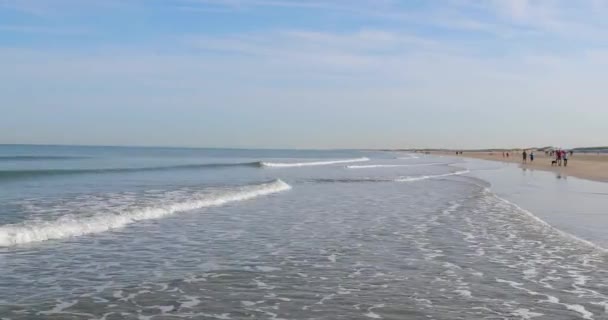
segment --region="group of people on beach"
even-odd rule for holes
[[[558,149],[557,150],[545,151],[546,154],[551,157],[555,157],[551,164],[552,166],[556,165],[561,167],[563,162],[563,166],[567,166],[568,160],[568,154],[573,155],[573,150],[569,151]]]
[[[568,162],[568,157],[573,155],[573,151],[568,151],[561,149],[557,149],[553,150],[545,150],[545,155],[549,157],[553,158],[551,165],[554,166],[567,166]],[[535,158],[534,150],[529,151],[524,149],[521,154],[523,163],[528,163],[528,161],[533,162]],[[503,158],[509,158],[510,155],[509,152],[503,152],[502,154]]]
[[[523,150],[522,156],[523,158],[523,163],[527,163],[527,162],[529,156],[530,162],[532,162],[534,161],[534,152],[532,151],[530,151],[529,155],[528,152],[526,150]]]

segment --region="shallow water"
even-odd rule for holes
[[[6,170],[138,169],[27,176],[1,180],[0,224],[0,317],[16,319],[365,319],[608,319],[608,260],[602,246],[607,186],[570,178],[563,180],[542,172],[524,173],[516,167],[481,161],[465,161],[447,157],[351,151],[280,151],[113,148],[25,147],[0,147],[0,155],[39,155],[45,160],[15,159],[0,164]],[[566,205],[585,209],[585,219],[572,218]],[[198,164],[263,163],[276,165],[202,166]],[[48,158],[67,155],[78,158]]]

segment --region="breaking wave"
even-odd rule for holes
[[[361,162],[365,162],[371,160],[366,157],[361,157],[363,158],[349,159],[340,160],[322,161],[309,162],[291,163],[282,163],[264,162],[260,162],[260,166],[265,167],[283,167],[281,168],[291,167],[316,166],[329,165],[347,163]]]
[[[390,165],[386,164],[384,165],[380,164],[376,165],[350,165],[346,167],[349,169],[358,169],[379,168],[385,168],[406,167],[415,167],[428,166],[441,165],[444,163],[430,163],[428,164],[408,164],[410,165],[404,164],[398,164]]]
[[[352,178],[348,179],[348,178],[343,179],[339,178],[323,178],[321,179],[312,179],[311,181],[315,182],[316,183],[368,183],[389,182],[393,182],[395,181],[391,179],[387,179],[365,178]]]
[[[471,172],[468,170],[461,170],[463,171],[459,171],[450,173],[435,175],[429,175],[413,177],[403,177],[395,179],[394,181],[399,182],[411,182],[430,179],[439,178],[448,176],[459,175],[465,174]]]
[[[395,182],[413,182],[442,177],[465,174],[469,172],[469,170],[464,170],[451,173],[436,175],[430,175],[410,177],[390,178],[330,178],[312,179],[311,181],[318,183],[366,183]]]
[[[289,190],[291,186],[281,180],[277,180],[269,183],[244,186],[209,195],[202,195],[189,201],[141,208],[117,214],[96,214],[86,217],[64,216],[52,221],[27,221],[17,224],[6,225],[0,226],[0,245],[4,247],[27,243],[44,241],[52,239],[60,239],[108,231],[121,228],[139,221],[157,219],[172,215],[179,212],[187,211],[206,207],[219,206],[227,203],[247,200],[262,196]]]

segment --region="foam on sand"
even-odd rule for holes
[[[282,163],[264,162],[260,162],[261,167],[280,167],[284,168],[289,167],[293,167],[316,166],[329,165],[346,163],[363,162],[370,161],[370,159],[366,157],[361,157],[363,158],[347,159],[340,160],[320,161],[311,162],[289,163]]]
[[[227,203],[247,200],[292,189],[288,184],[280,180],[271,182],[240,187],[208,195],[203,195],[199,198],[184,202],[165,204],[157,206],[141,208],[117,214],[104,213],[86,217],[64,216],[52,221],[27,221],[17,224],[0,226],[0,245],[5,247],[20,244],[44,241],[52,239],[60,239],[95,233],[103,232],[124,227],[137,221],[157,219],[177,213],[206,207],[219,206]]]

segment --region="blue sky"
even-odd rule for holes
[[[349,148],[438,147],[470,148],[544,145],[569,146],[608,145],[608,89],[608,1],[518,0],[408,0],[86,0],[0,0],[0,143],[31,143],[288,148]]]

